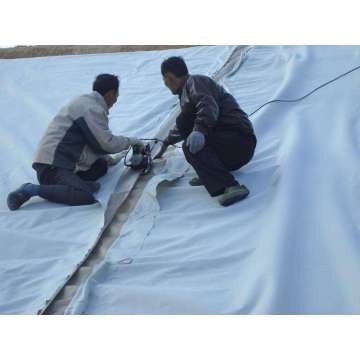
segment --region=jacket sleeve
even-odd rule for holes
[[[120,152],[126,149],[130,146],[132,141],[131,138],[121,136],[117,136],[112,133],[108,126],[108,119],[106,114],[99,110],[93,109],[89,109],[84,116],[74,120],[81,130],[85,138],[87,143],[96,153],[103,154],[112,154]]]
[[[170,130],[166,139],[164,140],[165,144],[170,145],[174,145],[179,142],[184,140],[183,136],[180,133],[177,127],[175,126],[174,128]]]
[[[195,108],[196,117],[194,123],[194,130],[200,131],[206,134],[208,130],[216,125],[219,115],[219,107],[215,97],[215,91],[211,83],[207,81],[207,79],[192,77],[189,82],[187,89],[188,89],[189,99]]]

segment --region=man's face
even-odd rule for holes
[[[107,92],[104,97],[109,109],[116,103],[119,95],[119,91],[111,90],[112,91]]]
[[[168,72],[163,76],[163,80],[165,85],[172,93],[172,94],[176,94],[179,87],[182,81],[173,74],[169,72]]]

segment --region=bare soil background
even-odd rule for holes
[[[175,48],[191,47],[188,45],[37,45],[35,46],[19,46],[8,48],[0,48],[0,59],[6,59],[25,58],[32,57],[53,56],[64,55],[90,54],[99,53],[124,52],[129,51],[137,51],[160,50]]]

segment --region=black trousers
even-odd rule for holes
[[[94,182],[107,173],[108,166],[106,160],[102,159],[98,159],[89,170],[75,173],[70,170],[42,164],[35,164],[33,166],[37,173],[37,177],[40,185],[39,196],[42,198],[52,202],[65,204],[74,206],[77,205],[85,205],[92,204],[96,201],[93,194],[97,189],[97,186]]]
[[[230,129],[223,128],[211,130],[206,137],[205,145],[203,149],[193,155],[186,145],[186,140],[183,144],[183,151],[186,159],[192,166],[203,183],[205,187],[211,196],[217,196],[223,193],[225,188],[237,184],[237,182],[230,171],[237,170],[246,164],[252,159],[255,149],[257,141],[254,134],[244,134],[238,129],[234,128]],[[194,125],[191,118],[178,117],[177,122],[177,127],[185,139],[192,130]]]

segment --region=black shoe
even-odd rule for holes
[[[13,211],[13,210],[17,210],[19,208],[32,197],[25,189],[24,191],[24,186],[27,184],[24,184],[16,190],[10,193],[9,194],[7,198],[7,204],[9,209]]]
[[[234,203],[242,200],[248,196],[249,194],[249,190],[244,185],[236,184],[238,185],[231,186],[225,189],[224,194],[220,195],[218,200],[221,206],[228,206],[234,204]]]
[[[200,186],[204,185],[202,181],[201,181],[199,177],[193,177],[189,182],[190,185],[193,186]]]

